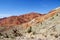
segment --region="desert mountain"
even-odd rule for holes
[[[13,26],[8,28],[1,26],[0,29],[0,39],[1,39],[5,40],[7,37],[7,40],[11,39],[9,40],[16,40],[14,39],[21,40],[60,40],[60,7],[59,7],[55,9],[54,9],[49,12],[47,12],[49,13],[45,15],[33,13],[28,15],[29,20],[28,18],[27,20],[29,21],[25,22],[21,22],[22,24],[19,23],[19,25],[17,24],[13,24],[16,23],[16,22],[13,23],[12,21],[13,25],[17,25],[15,26]],[[7,21],[8,18],[12,18],[10,17],[7,18],[0,19],[2,21],[4,19],[5,20],[6,19]],[[23,19],[25,17],[26,20],[27,13],[23,18],[22,16]],[[13,17],[12,17],[13,20],[17,18]],[[38,16],[33,17],[34,15],[38,15]],[[4,25],[6,24],[3,25],[6,26],[8,24]],[[10,22],[9,25],[11,25]],[[32,16],[30,16],[31,14]],[[21,17],[20,15],[19,17]],[[30,19],[31,18],[33,19]],[[25,21],[25,20],[24,19],[24,21]],[[19,20],[19,22],[20,22],[20,21]],[[24,28],[25,27],[27,28]],[[33,15],[32,15],[32,14],[33,14]]]
[[[45,14],[41,14],[32,12],[33,13],[30,13],[18,16],[14,16],[3,18],[0,19],[0,26],[8,26],[19,25],[23,23],[24,23],[28,22],[37,17],[42,16]]]

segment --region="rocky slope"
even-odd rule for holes
[[[0,29],[0,40],[60,40],[60,8],[57,8],[51,11],[47,14],[43,16],[39,16],[37,17],[32,19],[31,21],[24,23],[20,25],[12,26],[8,28],[4,27],[1,26]]]
[[[0,26],[10,26],[19,25],[23,23],[29,22],[30,21],[34,18],[38,17],[39,16],[43,16],[43,14],[36,13],[32,12],[33,13],[30,13],[18,16],[14,16],[3,18],[0,19]]]

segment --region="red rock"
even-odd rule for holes
[[[31,13],[18,16],[14,16],[3,18],[0,19],[0,26],[11,26],[20,25],[20,24],[28,22],[33,19],[40,16],[43,16],[43,14],[35,13],[33,12]]]

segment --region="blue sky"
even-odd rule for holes
[[[31,12],[46,13],[47,13],[51,10],[55,8],[60,6],[60,0],[0,0],[0,18],[14,15],[20,15],[25,14]]]

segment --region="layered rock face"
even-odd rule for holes
[[[28,22],[37,17],[42,16],[43,16],[43,14],[35,13],[33,12],[31,13],[18,16],[13,16],[5,18],[0,19],[0,26],[13,26],[20,25],[20,24]]]
[[[35,18],[34,18],[30,21],[26,23],[23,23],[23,24],[10,27],[9,28],[8,30],[6,27],[0,27],[0,39],[3,40],[60,40],[60,8],[56,8],[56,9],[51,11],[47,14],[43,16],[39,16]],[[27,28],[24,28],[25,27]],[[7,29],[7,30],[6,31],[6,29]]]

